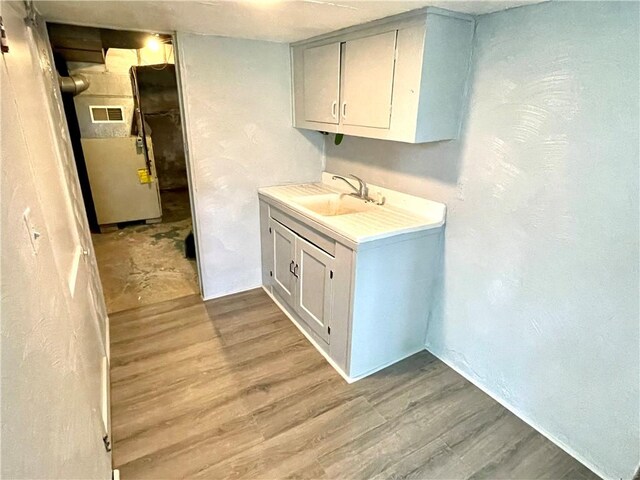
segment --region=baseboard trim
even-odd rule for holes
[[[478,381],[447,358],[436,353],[430,349],[428,345],[424,345],[426,350],[459,374],[494,400],[560,448],[585,466],[604,479],[610,477],[573,449],[558,439],[544,428],[540,426],[529,417],[508,402],[498,396],[493,392],[488,389]]]

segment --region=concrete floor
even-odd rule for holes
[[[133,224],[113,232],[93,235],[93,241],[108,312],[110,313],[199,293],[196,263],[184,257],[184,241],[192,226],[188,190],[161,191],[163,215],[162,223],[149,225],[143,224]]]

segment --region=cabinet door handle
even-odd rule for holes
[[[331,114],[334,119],[337,118],[337,101],[334,101],[333,103],[332,101]]]
[[[296,264],[293,271],[293,275],[297,278],[299,278],[298,273],[297,273],[299,268],[300,267]]]
[[[346,118],[346,109],[347,105],[346,102],[343,102],[342,107],[342,117],[345,118]]]
[[[294,261],[291,261],[290,266],[290,273],[294,274],[295,276],[293,268],[295,263]]]

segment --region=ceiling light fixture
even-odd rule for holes
[[[148,48],[153,51],[157,51],[159,50],[161,46],[161,42],[159,37],[160,36],[156,34],[152,36],[151,36],[146,40],[145,45]]]

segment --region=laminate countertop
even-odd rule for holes
[[[331,179],[332,175],[324,173],[323,182],[263,187],[258,190],[260,196],[266,200],[270,200],[293,210],[297,213],[316,222],[339,235],[357,244],[373,241],[397,235],[440,228],[445,224],[446,208],[444,204],[371,185],[369,185],[370,197],[378,199],[385,197],[384,205],[369,203],[365,211],[335,215],[323,215],[303,206],[310,199],[324,195],[351,193],[347,186],[341,187],[341,182]]]

